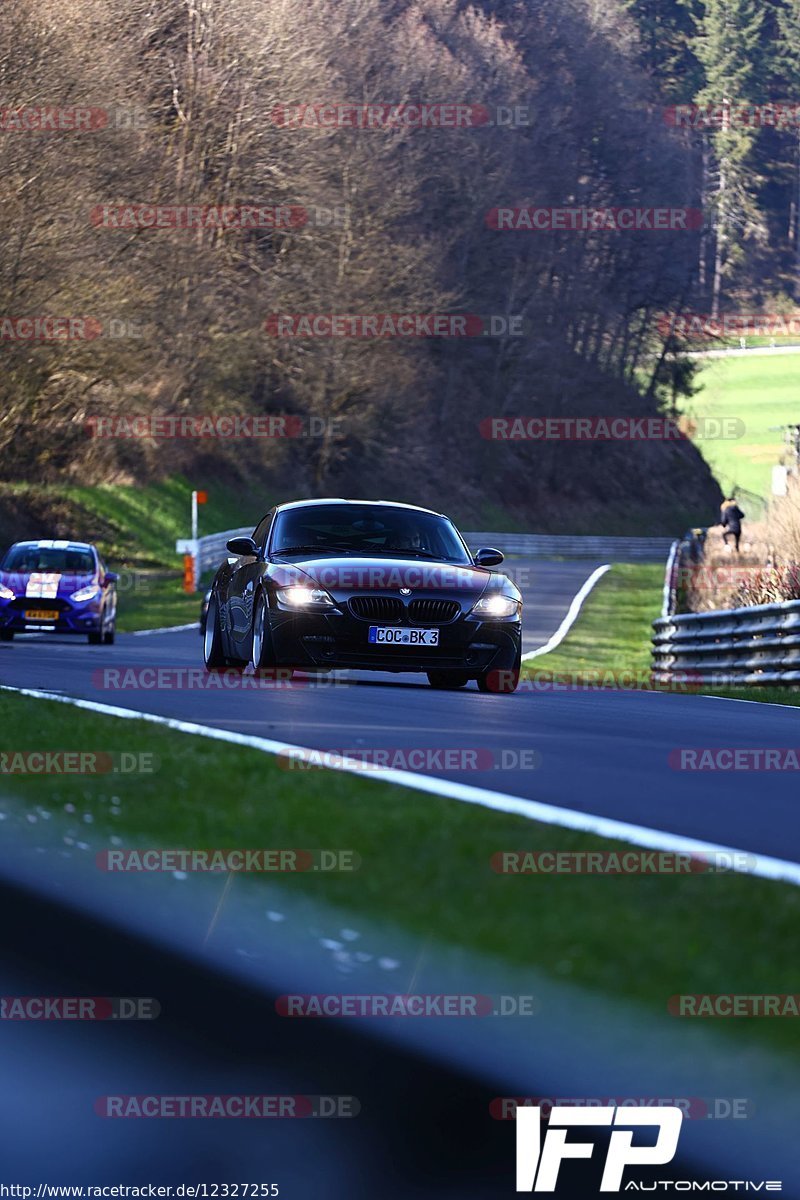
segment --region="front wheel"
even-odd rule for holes
[[[521,645],[517,651],[512,669],[493,668],[483,673],[477,677],[477,685],[481,692],[493,694],[509,694],[514,692],[518,686],[521,669]]]
[[[469,682],[469,677],[466,673],[442,671],[428,671],[427,676],[430,686],[436,689],[451,690],[457,689],[465,686]]]
[[[219,618],[218,603],[216,597],[212,596],[209,606],[203,641],[203,653],[205,666],[208,671],[217,671],[223,669],[227,664],[223,651],[222,640]]]
[[[269,621],[266,598],[264,592],[260,591],[257,596],[254,609],[252,639],[252,650],[251,661],[256,672],[274,670],[276,665]]]

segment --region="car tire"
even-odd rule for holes
[[[469,681],[470,676],[465,673],[446,671],[429,671],[427,674],[428,682],[432,688],[446,690],[454,690],[465,686]]]
[[[219,619],[218,603],[216,597],[212,595],[210,602],[203,640],[203,651],[204,663],[207,671],[218,671],[223,669],[228,665],[226,657],[223,652],[222,636]]]
[[[100,645],[103,640],[103,634],[100,632],[90,632],[87,636],[88,643],[91,645]]]
[[[115,642],[115,625],[113,622],[109,629],[105,630],[102,640],[104,645],[113,645]]]
[[[14,631],[4,630],[0,632],[0,641],[7,642],[11,642],[14,637]]]
[[[476,677],[479,690],[484,693],[497,694],[510,694],[517,690],[521,668],[521,645],[517,651],[512,669],[493,668]]]
[[[277,665],[274,654],[274,650],[269,623],[267,599],[263,591],[259,591],[256,597],[253,610],[252,642],[251,661],[255,672],[274,671]]]

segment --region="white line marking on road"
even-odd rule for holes
[[[178,625],[170,627],[165,627],[133,631],[133,636],[147,636],[155,634],[168,633],[176,632],[199,628],[199,622]]]
[[[611,564],[606,564],[597,568],[584,583],[573,599],[568,611],[554,635],[542,646],[523,655],[521,660],[524,662],[550,652],[559,646],[564,639],[579,615],[584,601],[600,578],[611,569]]]
[[[381,780],[387,783],[498,811],[510,813],[532,820],[641,846],[652,850],[699,855],[722,854],[730,856],[733,871],[800,885],[800,864],[638,825],[473,786],[397,769],[365,765],[357,759],[333,756],[326,760],[329,769]],[[33,689],[19,688],[0,684],[0,690],[56,702],[114,717],[143,720],[182,732],[251,748],[273,755],[318,755],[325,752],[317,748],[303,747],[260,737],[219,729],[181,720]]]

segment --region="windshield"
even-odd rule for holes
[[[9,550],[0,564],[0,569],[7,572],[29,573],[34,572],[45,572],[67,574],[93,574],[95,570],[95,559],[90,549],[78,549],[43,547],[33,545],[17,545]]]
[[[364,555],[385,554],[408,554],[465,565],[471,561],[453,525],[446,518],[425,512],[391,506],[342,504],[308,506],[284,510],[277,515],[271,553],[348,551]]]

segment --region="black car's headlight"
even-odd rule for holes
[[[334,607],[335,603],[328,593],[323,589],[302,585],[295,585],[277,590],[276,594],[280,603],[290,608],[299,610],[324,609]]]
[[[521,607],[520,603],[517,599],[498,593],[482,597],[471,610],[475,615],[488,618],[507,618],[518,614]]]

